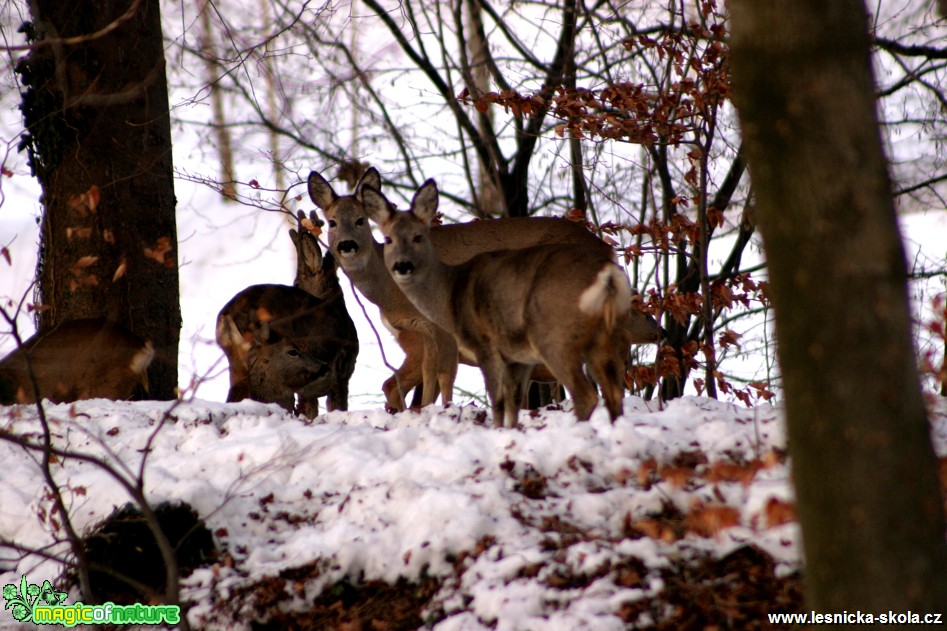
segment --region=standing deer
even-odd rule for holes
[[[59,403],[94,398],[129,399],[139,385],[146,393],[148,389],[147,369],[155,355],[152,343],[132,333],[119,324],[98,318],[69,321],[34,335],[0,362],[0,404],[33,403],[37,401],[36,390],[40,397]],[[36,381],[35,391],[30,374],[31,369]]]
[[[403,393],[420,384],[422,388],[421,406],[433,403],[439,388],[444,404],[450,403],[459,354],[453,336],[434,324],[417,309],[392,279],[384,260],[383,246],[373,238],[361,195],[368,188],[380,190],[381,179],[376,169],[370,168],[362,177],[353,195],[339,196],[322,176],[314,171],[309,174],[308,188],[311,199],[322,211],[329,225],[329,248],[338,258],[341,266],[358,290],[380,309],[383,322],[393,333],[405,353],[404,363],[383,386],[388,409],[404,409]],[[461,263],[480,253],[505,249],[523,248],[545,243],[574,244],[601,251],[604,256],[613,256],[611,248],[580,224],[558,218],[505,218],[431,227],[429,234],[436,254],[449,264]],[[657,341],[659,328],[651,317],[636,313],[627,325],[635,342]],[[553,377],[540,366],[534,378],[546,381]],[[460,360],[476,366],[475,358],[461,350]]]
[[[274,284],[255,285],[242,290],[227,303],[218,315],[216,337],[230,364],[230,388],[227,401],[237,401],[247,398],[283,403],[286,392],[276,393],[273,375],[259,373],[280,357],[279,370],[287,383],[297,383],[300,379],[287,377],[296,361],[300,376],[310,375],[314,380],[292,387],[299,398],[298,413],[310,418],[318,416],[318,397],[327,396],[328,411],[348,410],[348,383],[354,370],[358,349],[357,332],[345,306],[344,299],[331,253],[323,255],[316,238],[301,226],[310,220],[299,213],[300,231],[290,230],[290,236],[297,250],[297,276],[293,287]],[[313,360],[328,367],[325,374],[312,368]],[[262,330],[266,335],[254,335]]]
[[[381,244],[375,241],[359,196],[361,190],[368,185],[379,190],[381,182],[377,169],[371,168],[364,173],[352,195],[339,196],[325,179],[314,170],[308,177],[308,192],[313,203],[322,210],[329,227],[329,249],[337,257],[342,268],[359,291],[380,310],[382,322],[394,335],[405,356],[403,363],[382,386],[386,399],[386,408],[393,411],[405,409],[404,394],[417,386],[422,385],[421,407],[433,403],[440,391],[444,405],[450,404],[457,367],[457,350],[452,336],[424,318],[391,280],[384,266]]]
[[[431,227],[438,205],[438,189],[432,179],[418,188],[408,212],[396,212],[382,195],[370,186],[361,192],[365,211],[380,226],[385,238],[384,261],[394,281],[424,316],[453,335],[462,351],[475,357],[484,377],[495,426],[515,427],[532,368],[543,363],[573,397],[576,416],[581,420],[588,420],[597,402],[597,392],[583,370],[584,363],[601,387],[613,422],[622,411],[625,351],[630,344],[631,288],[624,270],[616,264],[613,251],[584,243],[541,245],[521,249],[482,253],[461,264],[450,264],[439,259]]]

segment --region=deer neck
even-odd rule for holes
[[[413,275],[397,283],[406,296],[425,317],[435,324],[451,333],[455,332],[455,319],[452,304],[453,288],[456,282],[457,272],[457,266],[450,266],[443,263],[432,255],[432,263],[426,266],[424,270]]]
[[[362,257],[357,266],[342,267],[346,274],[361,294],[365,296],[369,301],[383,309],[392,301],[392,296],[398,294],[398,289],[387,270],[384,260],[382,244],[373,240],[370,251],[366,256]]]
[[[342,296],[342,290],[337,277],[333,274],[330,278],[329,275],[325,275],[321,278],[315,279],[309,279],[302,282],[298,280],[295,284],[296,287],[326,302],[330,302],[335,300]]]

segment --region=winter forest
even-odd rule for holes
[[[0,540],[1,628],[30,628],[51,611],[111,617],[104,604],[144,606],[142,624],[201,629],[623,629],[786,628],[819,622],[936,622],[947,614],[947,361],[947,7],[942,0],[765,2],[761,0],[537,1],[79,0],[0,0],[0,358]]]

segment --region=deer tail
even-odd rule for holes
[[[609,262],[600,270],[592,284],[584,290],[579,299],[579,310],[591,316],[601,315],[606,331],[611,332],[615,327],[619,317],[627,313],[630,308],[631,296],[631,288],[627,277],[623,270],[616,264]]]

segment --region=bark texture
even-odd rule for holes
[[[734,98],[740,114],[757,202],[757,216],[768,258],[780,361],[784,378],[790,449],[805,551],[807,596],[813,609],[824,612],[942,611],[947,599],[947,551],[942,500],[912,344],[904,257],[876,115],[866,12],[860,0],[731,0]]]
[[[179,297],[170,125],[159,3],[152,0],[37,0],[31,3],[33,50],[17,67],[25,88],[22,108],[28,130],[27,143],[32,167],[42,186],[44,211],[38,280],[38,301],[48,308],[40,316],[41,330],[71,319],[104,316],[153,341],[157,356],[149,371],[150,398],[173,399],[177,382],[177,351],[181,320]]]

